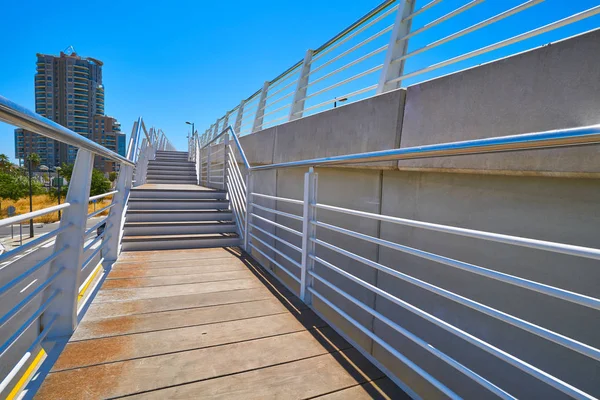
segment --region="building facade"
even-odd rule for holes
[[[124,156],[124,146],[121,148],[121,142],[124,145],[126,135],[121,133],[121,127],[119,122],[113,117],[102,115],[95,115],[93,118],[92,134],[90,138],[97,143],[107,148]],[[106,173],[116,171],[116,167],[115,162],[109,160],[104,157],[96,156],[95,159],[94,167]]]
[[[102,62],[93,58],[83,58],[74,53],[68,54],[61,52],[59,56],[37,54],[36,71],[34,80],[35,92],[35,112],[60,124],[90,139],[99,142],[104,139],[107,143],[113,141],[107,138],[103,138],[101,121],[111,126],[103,129],[109,131],[111,137],[120,134],[120,126],[113,117],[105,117],[104,102],[104,87],[102,83]],[[34,152],[40,155],[41,163],[50,167],[58,166],[62,163],[74,163],[77,151],[75,147],[59,143],[22,129],[15,129],[15,157],[21,159]],[[96,160],[97,165],[105,165],[104,160]],[[96,130],[96,121],[100,122],[100,126]],[[111,149],[117,148],[116,140]]]

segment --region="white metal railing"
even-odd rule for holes
[[[219,118],[202,135],[200,142],[204,145],[232,123],[238,135],[244,135],[321,111],[345,101],[354,101],[418,82],[513,54],[544,43],[539,41],[516,48],[511,52],[492,52],[600,14],[600,5],[585,9],[583,3],[575,13],[561,12],[551,4],[543,4],[545,0],[523,0],[516,5],[506,2],[500,6],[484,0],[463,0],[459,6],[440,0],[386,0],[357,21],[315,50],[308,50],[303,58],[278,76],[264,83],[263,87]],[[521,13],[529,18],[528,26],[523,25],[520,33],[507,38],[497,32],[515,32],[511,17]],[[481,43],[480,37],[471,44],[457,39],[481,30],[487,33],[485,46],[475,47],[475,43]],[[460,52],[449,58],[443,50],[438,54],[432,50],[452,42]],[[543,26],[536,26],[537,16],[547,12],[557,17]],[[457,30],[444,36],[438,32],[446,32],[449,21],[456,21]],[[564,39],[565,34],[560,32],[549,40]],[[575,33],[582,32],[587,26],[581,25]]]
[[[336,265],[330,255],[334,253],[384,275],[410,284],[595,361],[600,361],[600,350],[593,345],[560,333],[533,321],[529,321],[403,272],[361,255],[357,251],[327,242],[325,233],[329,232],[427,260],[562,301],[592,310],[600,311],[600,298],[455,259],[342,227],[319,218],[319,210],[380,222],[505,244],[600,261],[600,249],[464,228],[368,212],[321,203],[318,197],[318,181],[315,167],[369,162],[463,155],[600,144],[600,125],[577,128],[381,151],[250,167],[233,128],[227,128],[202,147],[197,137],[195,141],[201,160],[208,158],[219,145],[223,150],[226,173],[223,179],[226,185],[211,181],[212,161],[203,164],[204,174],[199,183],[218,188],[227,188],[246,252],[262,257],[263,261],[274,265],[290,279],[281,281],[316,312],[324,317],[313,305],[313,299],[318,299],[449,398],[461,398],[449,387],[446,376],[436,376],[425,368],[422,360],[410,358],[347,312],[319,287],[329,289],[496,396],[505,399],[515,399],[509,391],[480,374],[476,368],[465,365],[358,298],[332,281],[331,274],[343,277],[368,291],[413,314],[566,395],[577,399],[590,399],[594,397],[565,380],[528,362],[521,354],[511,354],[490,342],[459,327],[450,320],[441,318],[362,278],[363,273],[349,272],[345,263]],[[254,176],[263,170],[308,167],[304,177],[303,199],[295,199],[259,192],[255,189]],[[374,362],[379,362],[365,348],[362,353]],[[331,322],[338,332],[344,335],[344,329]],[[403,385],[394,375],[386,371],[396,383]],[[229,145],[229,135],[235,142],[235,148]],[[271,268],[264,268],[278,278]],[[223,143],[215,144],[225,136]],[[352,343],[360,349],[359,343]]]
[[[135,168],[136,186],[144,182],[148,160],[154,158],[155,151],[173,148],[162,131],[147,130],[141,117],[135,122],[129,142],[127,153],[124,157],[0,96],[0,120],[41,135],[79,148],[64,204],[0,220],[0,228],[59,211],[63,212],[57,228],[0,255],[0,397],[9,396],[19,377],[43,350],[48,340],[55,341],[72,333],[77,326],[82,308],[92,291],[93,284],[103,272],[102,266],[115,261],[119,255],[124,215]],[[116,162],[119,172],[115,189],[110,192],[90,197],[90,184],[95,155]],[[112,196],[109,204],[89,213],[88,203],[108,198]],[[98,217],[107,212],[107,217]]]

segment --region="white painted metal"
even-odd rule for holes
[[[410,32],[412,21],[409,17],[414,11],[416,0],[401,0],[397,13],[388,48],[377,88],[377,93],[383,93],[400,87],[402,81],[394,82],[389,82],[393,79],[403,74],[404,66],[404,61],[393,63],[392,61],[407,53],[408,45],[408,39],[404,39]]]
[[[313,50],[309,49],[305,54],[297,85],[290,109],[289,120],[291,121],[302,117],[306,98],[307,98],[307,90],[309,79]]]
[[[257,107],[253,123],[252,132],[253,133],[259,130],[263,124],[264,109],[266,104],[266,97],[268,93],[270,82],[266,81],[263,85]]]
[[[114,206],[111,210],[107,218],[108,235],[106,241],[106,248],[104,254],[104,258],[108,261],[116,261],[119,255],[121,248],[121,242],[123,234],[123,227],[125,220],[125,213],[132,183],[132,178],[133,172],[132,167],[122,165],[116,183],[116,188],[117,192],[113,197],[112,203]]]
[[[309,256],[315,252],[315,248],[313,239],[316,238],[316,229],[312,222],[316,221],[317,187],[317,175],[312,167],[305,174],[304,183],[303,220],[302,239],[302,253],[300,287],[300,298],[308,305],[312,304],[311,292],[308,290],[313,284],[310,274],[314,268],[314,261]]]
[[[62,294],[48,307],[48,313],[42,314],[42,324],[48,323],[55,314],[57,319],[49,336],[55,338],[69,336],[77,326],[77,288],[80,281],[81,267],[83,260],[84,235],[86,228],[89,195],[94,158],[94,154],[89,151],[80,149],[77,154],[70,182],[66,201],[72,205],[63,212],[59,228],[66,228],[56,237],[55,249],[61,249],[68,246],[66,250],[50,264],[49,275],[63,269],[63,271],[51,285],[48,291],[44,292],[45,299],[50,292],[57,290]]]

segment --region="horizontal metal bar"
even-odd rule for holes
[[[300,283],[300,279],[298,278],[288,270],[279,263],[269,256],[263,251],[258,248],[252,243],[250,242],[249,244],[251,248],[255,250],[264,257],[268,260],[274,264],[283,271],[294,280],[298,283]]]
[[[255,239],[260,243],[271,250],[279,255],[298,268],[302,268],[300,263],[287,255],[281,251],[270,245],[255,235],[253,233],[249,232],[249,236],[254,239]]]
[[[426,380],[435,387],[451,399],[458,400],[463,399],[448,388],[397,350],[371,331],[365,327],[340,308],[323,296],[312,287],[308,287],[308,291],[345,319],[352,325],[358,329],[416,373]]]
[[[326,62],[322,64],[310,71],[311,75],[312,75],[329,65],[335,62],[349,54],[350,54],[365,45],[385,34],[393,29],[393,24],[389,26],[374,34],[368,38],[355,45],[336,56]],[[385,51],[389,45],[386,45],[382,47]]]
[[[0,359],[6,354],[9,349],[19,338],[47,309],[50,305],[61,293],[60,289],[55,289],[52,293],[28,319],[18,328],[0,348]]]
[[[0,394],[4,391],[8,385],[15,377],[27,362],[38,345],[40,345],[49,333],[58,317],[57,315],[54,315],[49,322],[45,324],[43,330],[38,336],[32,343],[26,352],[22,357],[0,383]]]
[[[268,199],[285,202],[299,205],[303,205],[303,201],[289,198],[280,197],[263,194],[253,192],[252,191],[251,196],[256,196],[262,198]]]
[[[227,126],[222,132],[206,144],[199,150],[202,150],[218,139],[225,134],[230,132],[232,138],[236,145],[243,162],[247,169],[250,170],[251,168],[243,149],[239,141],[238,136],[232,126]]]
[[[9,259],[17,256],[23,252],[29,249],[48,241],[71,226],[71,224],[66,225],[43,235],[20,246],[10,251],[0,255],[0,263],[2,263]]]
[[[105,234],[107,230],[105,229],[101,234],[96,236],[87,246],[84,246],[83,251],[85,253],[87,251],[95,244],[104,237]]]
[[[367,59],[384,51],[388,48],[388,44],[383,46],[368,53],[358,58],[353,61],[348,63],[333,71],[309,83],[305,86],[303,88],[311,86],[329,78]]]
[[[388,81],[385,83],[394,83],[400,81],[428,72],[438,69],[442,67],[480,55],[524,40],[559,28],[595,15],[600,14],[600,6],[596,6],[584,11],[573,15],[563,19],[515,36],[511,38],[481,48],[427,67],[401,76]]]
[[[302,253],[302,249],[300,247],[296,246],[277,236],[251,223],[248,224],[254,229],[256,229],[266,235],[276,240],[301,253]],[[302,267],[299,264],[298,267]]]
[[[523,278],[493,270],[483,267],[410,247],[349,230],[344,228],[336,227],[324,223],[323,226],[341,233],[377,244],[408,254],[435,262],[502,282],[553,297],[598,310],[600,310],[600,299],[566,290]],[[336,246],[330,244],[319,239],[310,239],[317,243],[345,255],[351,257],[355,256],[360,257]]]
[[[426,351],[445,362],[475,382],[503,399],[509,399],[516,400],[516,398],[484,378],[428,343],[409,331],[405,329],[388,318],[347,293],[317,274],[310,270],[308,273],[326,286],[384,323]]]
[[[431,223],[378,214],[332,206],[318,203],[317,208],[387,222],[429,230],[501,243],[540,250],[580,257],[600,260],[600,249],[591,248],[560,243],[520,237],[475,230]],[[320,222],[316,225],[328,225]]]
[[[386,266],[353,253],[345,251],[339,251],[339,247],[333,246],[337,248],[329,248],[332,250],[392,276],[465,306],[538,336],[589,357],[594,359],[600,361],[600,350],[586,344],[537,325],[516,317],[473,300],[419,279]]]
[[[0,298],[7,293],[18,284],[45,265],[49,263],[55,259],[63,253],[69,246],[67,245],[57,251],[55,251],[47,257],[36,264],[35,265],[13,279],[0,288]]]
[[[365,88],[334,98],[312,106],[304,109],[305,114],[309,111],[316,109],[335,102],[340,98],[350,98],[357,95],[376,89],[378,85],[376,84]]]
[[[91,218],[115,206],[115,203],[112,203],[100,209],[89,214],[88,213],[87,219]]]
[[[265,97],[265,102],[274,96],[280,93],[286,89],[292,86],[298,82],[298,79],[297,79],[288,83],[288,84],[274,92]],[[268,105],[271,105],[280,100],[281,99],[278,99],[274,102],[272,102]],[[262,109],[266,108],[268,106],[266,105],[265,105]],[[294,92],[292,91],[291,93],[293,94]],[[289,94],[285,96],[287,97]]]
[[[56,123],[17,104],[0,95],[0,121],[19,127],[66,144],[74,146],[123,164],[132,166],[135,164],[126,158],[87,138]]]
[[[391,61],[393,63],[406,59],[426,51],[470,33],[510,16],[518,13],[528,8],[538,4],[546,0],[529,0],[510,9],[462,30],[426,45],[413,51],[409,52],[402,56]]]
[[[275,109],[263,114],[263,118],[274,113],[284,110],[290,107],[291,103],[288,103],[283,106],[279,107],[280,108]],[[262,125],[263,124],[259,125],[262,126]]]
[[[600,125],[594,125],[576,128],[498,137],[411,147],[320,158],[265,165],[252,167],[252,170],[261,170],[307,166],[314,166],[337,165],[351,163],[359,163],[428,158],[475,154],[481,154],[551,148],[571,146],[591,145],[600,143]]]
[[[64,203],[56,206],[49,207],[24,214],[11,217],[0,220],[0,227],[3,227],[18,223],[54,212],[68,208],[72,204],[68,203]]]
[[[264,109],[266,109],[268,107],[270,107],[285,99],[295,94],[295,91],[292,91],[287,94],[275,100],[270,103],[265,105]],[[288,103],[286,106],[282,107],[283,108],[288,106],[292,103]]]
[[[313,53],[312,63],[335,49],[391,14],[398,9],[398,4],[385,11],[385,9],[395,3],[395,0],[390,0],[383,3],[356,22],[317,49]]]
[[[102,194],[90,197],[88,201],[92,201],[100,199],[118,193],[118,190],[116,190]]]
[[[321,258],[310,255],[311,258],[323,265],[343,275],[349,279],[370,290],[397,305],[417,315],[435,325],[449,332],[471,344],[481,349],[545,383],[574,398],[593,400],[593,397],[584,392],[536,367],[480,339],[433,315],[428,313],[413,305],[399,298],[394,296],[375,286],[342,270]]]
[[[252,212],[250,213],[252,218],[258,218],[258,219],[268,223],[279,228],[287,231],[296,235],[300,237],[302,237],[302,233],[296,230],[286,226],[270,220]]]
[[[405,22],[419,15],[435,5],[441,2],[443,0],[432,0],[430,3],[426,4],[419,9],[420,10],[415,11],[403,19],[402,22]]]
[[[302,221],[302,217],[292,214],[262,206],[255,203],[251,203],[251,206],[264,211],[279,215],[293,219],[300,221]]]
[[[57,278],[65,269],[64,267],[61,267],[27,296],[17,304],[6,314],[0,319],[0,327],[2,327],[7,323],[25,307],[38,295],[44,290],[52,284]]]
[[[111,236],[110,234],[100,245],[96,248],[88,258],[82,265],[81,269],[82,271],[89,267],[90,264],[93,259],[103,248],[108,242],[110,240]]]
[[[486,0],[471,0],[470,2],[440,17],[435,20],[428,23],[420,28],[410,32],[396,41],[396,43],[409,39],[433,27],[438,25],[443,22],[450,19],[455,16],[460,14],[477,5],[485,1]]]
[[[307,99],[317,96],[333,89],[346,84],[355,80],[373,73],[382,69],[384,64],[380,64],[367,70],[350,77],[327,87],[309,95],[304,98]]]
[[[106,223],[108,218],[109,217],[106,217],[100,221],[86,231],[84,235],[85,236],[89,235],[92,232],[101,226],[101,225]]]

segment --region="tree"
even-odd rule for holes
[[[36,169],[40,164],[41,160],[40,156],[36,153],[32,153],[28,155],[26,159],[31,162],[31,165],[32,169]]]
[[[111,190],[111,182],[106,178],[102,172],[96,169],[93,169],[91,179],[90,196],[93,196],[105,193]],[[70,183],[73,171],[74,164],[63,164],[61,168],[61,176],[65,178]]]
[[[111,183],[114,183],[116,180],[118,175],[117,172],[114,171],[109,173],[109,177],[108,178]]]
[[[13,171],[14,167],[9,158],[6,154],[0,154],[0,172],[5,173],[9,173]]]
[[[0,172],[0,211],[1,209],[1,202],[4,200],[11,200],[16,201],[23,197],[27,194],[28,188],[28,183],[26,179],[22,176],[8,173]]]

